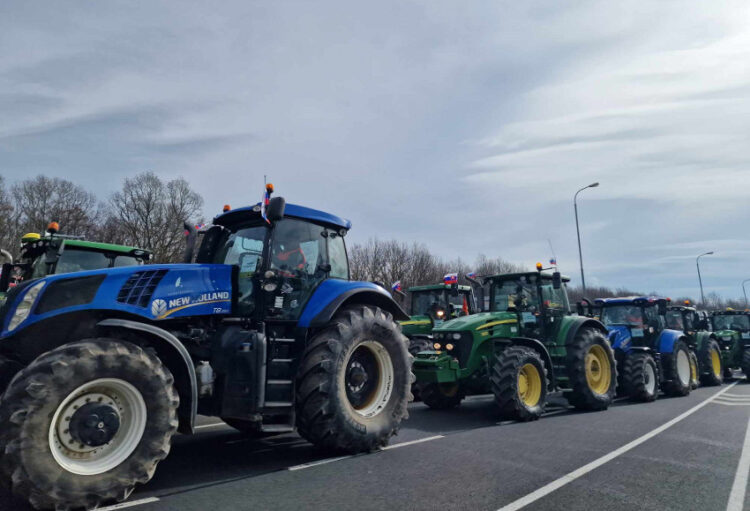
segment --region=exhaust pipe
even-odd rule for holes
[[[197,231],[194,225],[186,221],[184,224],[184,226],[186,233],[186,245],[184,254],[183,259],[183,263],[192,263],[194,255],[195,246],[197,238]]]

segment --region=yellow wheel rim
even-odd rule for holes
[[[693,381],[697,381],[698,377],[697,370],[697,366],[694,358],[691,355],[690,360],[691,380]]]
[[[518,392],[521,399],[526,406],[532,407],[537,405],[540,400],[542,392],[542,378],[537,368],[532,364],[528,363],[523,365],[519,371],[518,378]]]
[[[610,389],[612,378],[612,369],[610,365],[610,361],[604,348],[599,345],[594,345],[589,348],[585,358],[585,371],[587,383],[592,392],[599,394],[606,394]]]
[[[711,364],[713,373],[717,377],[721,377],[721,362],[719,353],[715,350],[711,350]]]

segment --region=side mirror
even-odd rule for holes
[[[284,215],[285,207],[285,199],[282,197],[273,197],[269,202],[269,204],[266,210],[266,216],[271,222],[275,222],[282,219]]]
[[[561,289],[562,285],[561,272],[557,271],[553,273],[552,278],[552,284],[554,289]]]
[[[191,222],[184,221],[184,227],[187,233],[186,240],[186,244],[185,251],[183,255],[183,263],[192,263],[193,259],[195,246],[197,237],[197,231]]]
[[[579,301],[579,302],[576,303],[576,311],[579,316],[584,316],[584,308],[583,303]]]
[[[9,263],[4,263],[1,268],[0,272],[0,292],[6,292],[9,286],[11,274],[12,273],[13,265]]]
[[[662,300],[658,302],[658,313],[661,317],[662,316],[666,315],[667,311],[667,302]]]

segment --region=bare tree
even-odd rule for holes
[[[191,189],[187,181],[181,178],[164,183],[153,172],[147,172],[125,180],[121,190],[112,195],[110,202],[110,216],[107,221],[117,242],[146,248],[153,251],[155,262],[175,262],[179,260],[184,248],[184,236],[183,223],[188,220],[196,221],[203,205],[203,199],[198,193]]]

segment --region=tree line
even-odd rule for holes
[[[152,172],[145,172],[124,180],[120,188],[108,197],[100,198],[84,187],[66,179],[41,175],[9,185],[0,175],[0,247],[18,257],[21,237],[28,232],[42,232],[50,221],[58,221],[64,234],[82,236],[90,240],[128,245],[148,249],[153,252],[152,262],[167,263],[180,261],[184,250],[184,221],[201,222],[204,199],[185,179],[163,180]],[[348,247],[352,280],[379,281],[388,288],[398,280],[404,290],[411,286],[440,283],[447,273],[457,273],[461,284],[469,284],[465,276],[472,271],[481,276],[531,270],[499,257],[490,257],[480,254],[472,264],[460,258],[447,261],[433,253],[423,244],[374,238]],[[589,286],[586,294],[589,299],[632,295],[659,294],[621,288]],[[724,299],[715,292],[706,295],[706,309],[728,308],[745,309],[744,300]],[[575,303],[583,297],[581,287],[569,287],[570,302]],[[686,298],[695,303],[691,297],[673,297],[673,303],[683,303]]]

